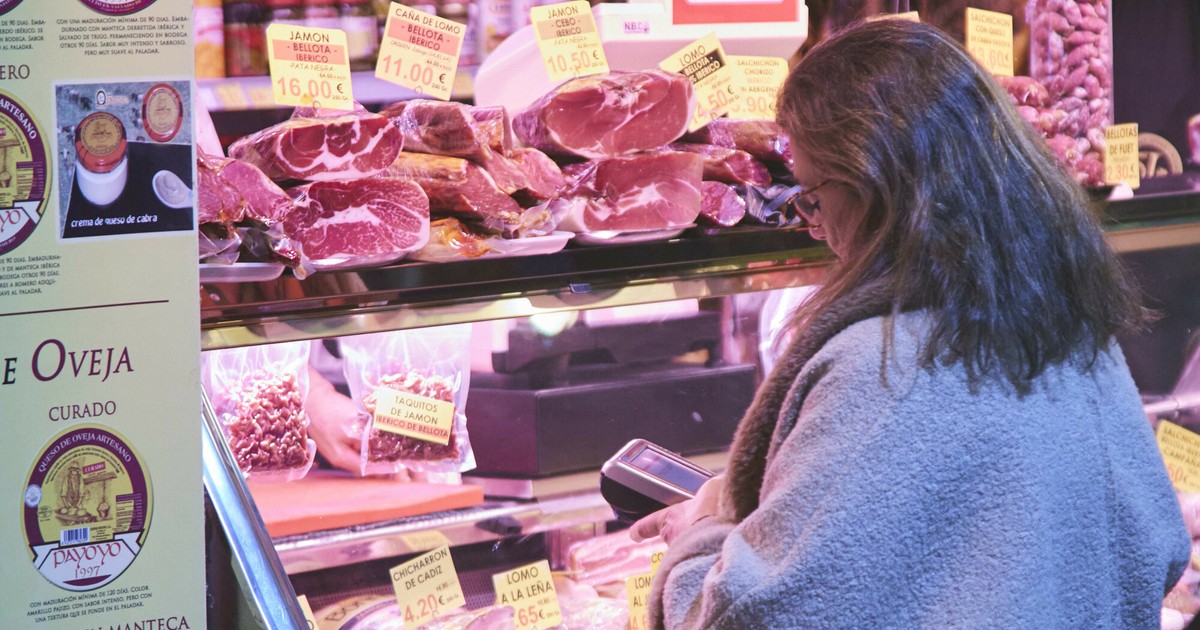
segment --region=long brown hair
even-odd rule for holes
[[[855,24],[815,46],[789,75],[778,101],[778,121],[792,138],[793,150],[805,155],[822,175],[850,185],[868,209],[853,239],[853,254],[835,266],[826,283],[794,315],[795,330],[855,288],[868,283],[885,285],[893,311],[928,308],[934,326],[921,360],[925,364],[962,361],[973,384],[986,377],[1001,376],[1022,391],[1049,365],[1082,356],[1091,363],[1117,331],[1141,325],[1148,319],[1133,285],[1106,243],[1086,193],[1057,165],[1042,139],[1020,117],[1002,89],[954,40],[933,27],[895,19]]]

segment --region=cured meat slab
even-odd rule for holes
[[[792,165],[790,141],[783,129],[775,121],[761,120],[743,120],[718,118],[696,131],[688,134],[683,138],[685,142],[707,144],[744,151],[771,167],[790,172]]]
[[[680,142],[668,145],[668,149],[699,154],[704,158],[704,179],[731,184],[738,184],[764,186],[770,184],[771,176],[765,165],[746,152],[738,149],[705,144],[685,143]]]
[[[737,194],[728,184],[712,181],[703,181],[702,186],[702,194],[701,211],[698,218],[700,222],[723,227],[730,227],[740,222],[746,215],[747,205],[744,199]]]
[[[229,155],[258,167],[272,180],[336,181],[364,178],[377,174],[387,167],[402,149],[401,134],[388,119],[376,114],[358,112],[338,116],[296,117],[242,138],[230,145]]]
[[[507,156],[494,154],[483,163],[484,168],[492,177],[499,189],[506,194],[520,196],[533,203],[547,200],[558,195],[564,189],[565,181],[561,168],[544,153],[536,149],[520,147],[515,149]]]
[[[478,123],[470,107],[461,103],[417,99],[408,101],[402,101],[389,106],[379,113],[392,122],[403,137],[404,149],[408,151],[469,159],[480,163],[493,153],[492,143],[496,142],[503,147],[503,137],[498,140],[493,136],[498,133],[503,136],[503,128],[497,129],[492,112],[487,112],[485,125]]]
[[[292,199],[259,169],[240,160],[213,157],[198,151],[197,155],[198,185],[197,192],[199,222],[233,223],[248,217],[265,223],[281,220],[293,207]]]
[[[520,205],[499,188],[491,175],[482,168],[466,159],[405,151],[398,156],[384,173],[386,177],[413,181],[422,188],[428,196],[431,211],[436,214],[449,214],[473,220],[499,219],[503,221],[505,216],[520,214]]]
[[[698,154],[670,151],[654,151],[626,157],[609,158],[570,166],[563,170],[569,181],[567,193],[550,203],[561,217],[559,229],[578,232],[627,231],[662,229],[693,224],[700,213],[703,160]]]
[[[636,72],[618,71],[568,80],[540,98],[513,118],[514,132],[523,143],[555,156],[594,158],[623,155],[659,147],[675,140],[686,131],[695,105],[695,93],[689,80],[684,75],[657,70]]]
[[[287,234],[302,245],[305,256],[314,261],[343,258],[352,259],[403,253],[419,249],[427,242],[429,234],[429,201],[421,187],[412,182],[383,177],[377,177],[347,182],[316,182],[288,190],[295,198],[295,209],[285,217],[284,224]]]

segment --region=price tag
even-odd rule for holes
[[[654,572],[636,575],[626,578],[626,589],[629,611],[628,630],[645,630],[649,629],[648,610],[648,602],[650,595],[651,585]]]
[[[309,630],[317,630],[318,627],[310,605],[305,595],[299,595],[297,598],[308,626]]]
[[[273,89],[265,86],[252,86],[246,88],[246,95],[249,100],[251,106],[257,108],[269,108],[273,107],[275,103]]]
[[[1108,126],[1105,130],[1105,145],[1103,155],[1105,183],[1114,185],[1119,184],[1126,184],[1133,189],[1140,187],[1140,162],[1138,140],[1138,123],[1132,123]]]
[[[404,627],[418,627],[447,611],[467,605],[448,545],[444,546],[390,569],[390,575],[397,600],[403,615]]]
[[[777,57],[735,56],[731,54],[728,59],[734,70],[733,91],[739,95],[728,111],[728,118],[753,120],[754,119],[775,120],[778,93],[786,78],[789,70],[787,60]]]
[[[452,543],[442,532],[434,530],[399,535],[401,539],[412,552],[422,552],[434,549],[443,546],[448,546]]]
[[[235,83],[218,83],[214,88],[214,92],[217,99],[224,109],[229,110],[237,110],[246,109],[248,105],[247,99],[240,86]]]
[[[453,403],[426,397],[385,387],[378,387],[376,391],[376,403],[374,417],[374,428],[391,433],[444,445],[448,444],[454,421],[454,412],[455,408]]]
[[[1003,76],[1014,76],[1013,45],[1013,20],[1011,15],[1002,13],[967,7],[965,15],[965,46],[969,53],[986,69],[994,75]]]
[[[307,27],[274,23],[266,27],[268,55],[275,104],[349,110],[354,107],[345,33],[341,30]]]
[[[465,25],[394,2],[390,6],[375,73],[376,77],[411,89],[422,95],[447,101],[452,94],[465,32]]]
[[[659,569],[661,562],[663,558],[664,552],[661,551],[653,553],[651,556],[652,574],[656,573]]]
[[[530,13],[534,31],[548,75],[555,82],[576,77],[609,72],[609,68],[589,2],[582,0],[576,0],[571,2],[532,7]]]
[[[702,127],[712,120],[726,113],[738,98],[733,86],[734,72],[715,33],[710,33],[670,56],[658,65],[660,69],[683,74],[693,83],[697,98],[697,106],[688,130],[693,131]]]
[[[873,21],[887,19],[897,19],[915,22],[920,22],[919,14],[918,11],[905,11],[907,12],[891,13],[883,13],[870,16],[866,18],[866,21]]]
[[[1169,476],[1177,491],[1191,493],[1200,492],[1200,435],[1167,421],[1160,421],[1156,431],[1156,437]]]
[[[532,630],[553,627],[562,623],[562,617],[548,562],[543,560],[538,562],[493,575],[493,582],[496,594],[496,604],[512,606],[514,610],[514,621],[516,630]]]

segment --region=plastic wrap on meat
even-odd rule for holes
[[[290,118],[294,119],[301,118],[334,118],[350,114],[355,115],[363,115],[371,113],[360,103],[356,101],[350,110],[326,108],[314,108],[310,106],[302,106],[294,108]]]
[[[658,70],[648,70],[637,72],[618,71],[572,79],[557,86],[514,117],[513,128],[518,138],[525,144],[555,156],[574,156],[593,158],[623,155],[659,147],[675,140],[687,130],[695,104],[695,93],[689,80],[682,75]]]
[[[293,206],[291,198],[259,169],[252,165],[236,159],[218,158],[197,153],[199,184],[197,192],[200,222],[219,222],[232,223],[248,218],[264,222],[279,221],[290,212]]]
[[[571,166],[563,170],[569,182],[563,195],[547,204],[562,217],[559,227],[568,231],[585,232],[650,230],[692,225],[700,213],[703,160],[698,154],[670,151],[654,151],[627,157],[608,158]]]
[[[748,153],[742,150],[705,144],[683,143],[671,143],[667,148],[672,150],[696,153],[704,158],[703,179],[731,184],[738,184],[764,186],[771,183],[771,176],[766,166]]]
[[[431,221],[429,241],[421,251],[428,258],[476,258],[498,250],[492,243],[494,236],[487,234],[481,234],[472,229],[470,225],[454,218],[444,218]]]
[[[490,174],[479,166],[465,159],[417,153],[402,152],[385,173],[387,177],[409,180],[421,186],[429,197],[431,212],[436,216],[451,215],[479,225],[493,232],[515,237],[534,232],[551,233],[555,227],[527,214],[515,200],[500,189]],[[549,213],[545,213],[544,219],[552,218]]]
[[[698,219],[700,223],[724,227],[730,227],[739,223],[746,214],[746,202],[728,184],[712,181],[703,181],[702,186],[702,192],[701,211]]]
[[[372,427],[368,437],[367,457],[369,461],[456,460],[461,458],[461,448],[457,431],[453,428],[445,445],[379,430]],[[385,388],[452,403],[454,399],[454,383],[448,379],[436,376],[425,376],[413,370],[405,373],[385,375],[379,379],[378,387]],[[369,418],[374,418],[376,403],[376,392],[370,392],[362,401]],[[360,418],[353,430],[360,435],[366,428],[366,421]]]
[[[652,570],[652,556],[666,551],[667,545],[658,538],[637,542],[632,541],[626,531],[620,531],[574,543],[568,550],[567,566],[572,580],[595,587],[600,585],[621,581],[630,576],[647,573]]]
[[[288,191],[295,196],[295,209],[283,220],[286,231],[294,239],[301,243],[308,258],[315,261],[337,259],[359,259],[376,256],[398,255],[419,249],[427,242],[429,233],[429,201],[421,187],[412,182],[382,177],[346,182],[318,182],[297,187]]]
[[[777,227],[802,224],[803,218],[794,212],[792,207],[786,201],[802,189],[798,186],[785,184],[773,184],[765,187],[745,186],[734,186],[733,189],[746,201],[746,221],[758,224]]]
[[[197,150],[197,210],[199,223],[213,223],[230,224],[241,220],[245,214],[245,202],[239,190],[231,185],[221,177],[221,169],[233,160],[208,155]]]
[[[509,155],[514,147],[512,126],[506,108],[502,106],[472,106],[470,110],[472,116],[475,120],[480,133],[480,137],[485,140],[487,146],[494,152],[504,155]]]
[[[479,125],[470,107],[461,103],[416,99],[394,103],[379,113],[388,118],[403,136],[405,151],[469,159],[480,163],[491,155],[494,130],[494,125]]]
[[[229,149],[229,155],[258,167],[270,178],[276,180],[333,181],[365,178],[379,173],[391,163],[402,148],[402,138],[395,126],[385,117],[368,113],[350,113],[333,117],[293,118],[238,140]]]
[[[708,144],[745,151],[755,158],[763,162],[776,173],[790,173],[792,166],[792,159],[789,139],[781,127],[773,121],[761,120],[740,120],[719,118],[710,122],[704,127],[685,136],[684,141],[693,143]]]
[[[233,403],[233,409],[222,417],[228,443],[240,468],[246,472],[269,471],[307,466],[312,461],[308,450],[307,431],[308,421],[303,408],[303,396],[295,374],[274,374],[264,370],[258,370],[244,378],[241,388],[228,394]]]

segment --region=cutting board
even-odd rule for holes
[[[359,478],[326,471],[313,471],[303,479],[287,483],[257,484],[252,482],[248,484],[270,536],[275,538],[366,524],[478,505],[483,501],[482,489],[475,486],[462,486],[395,481],[381,478]]]

